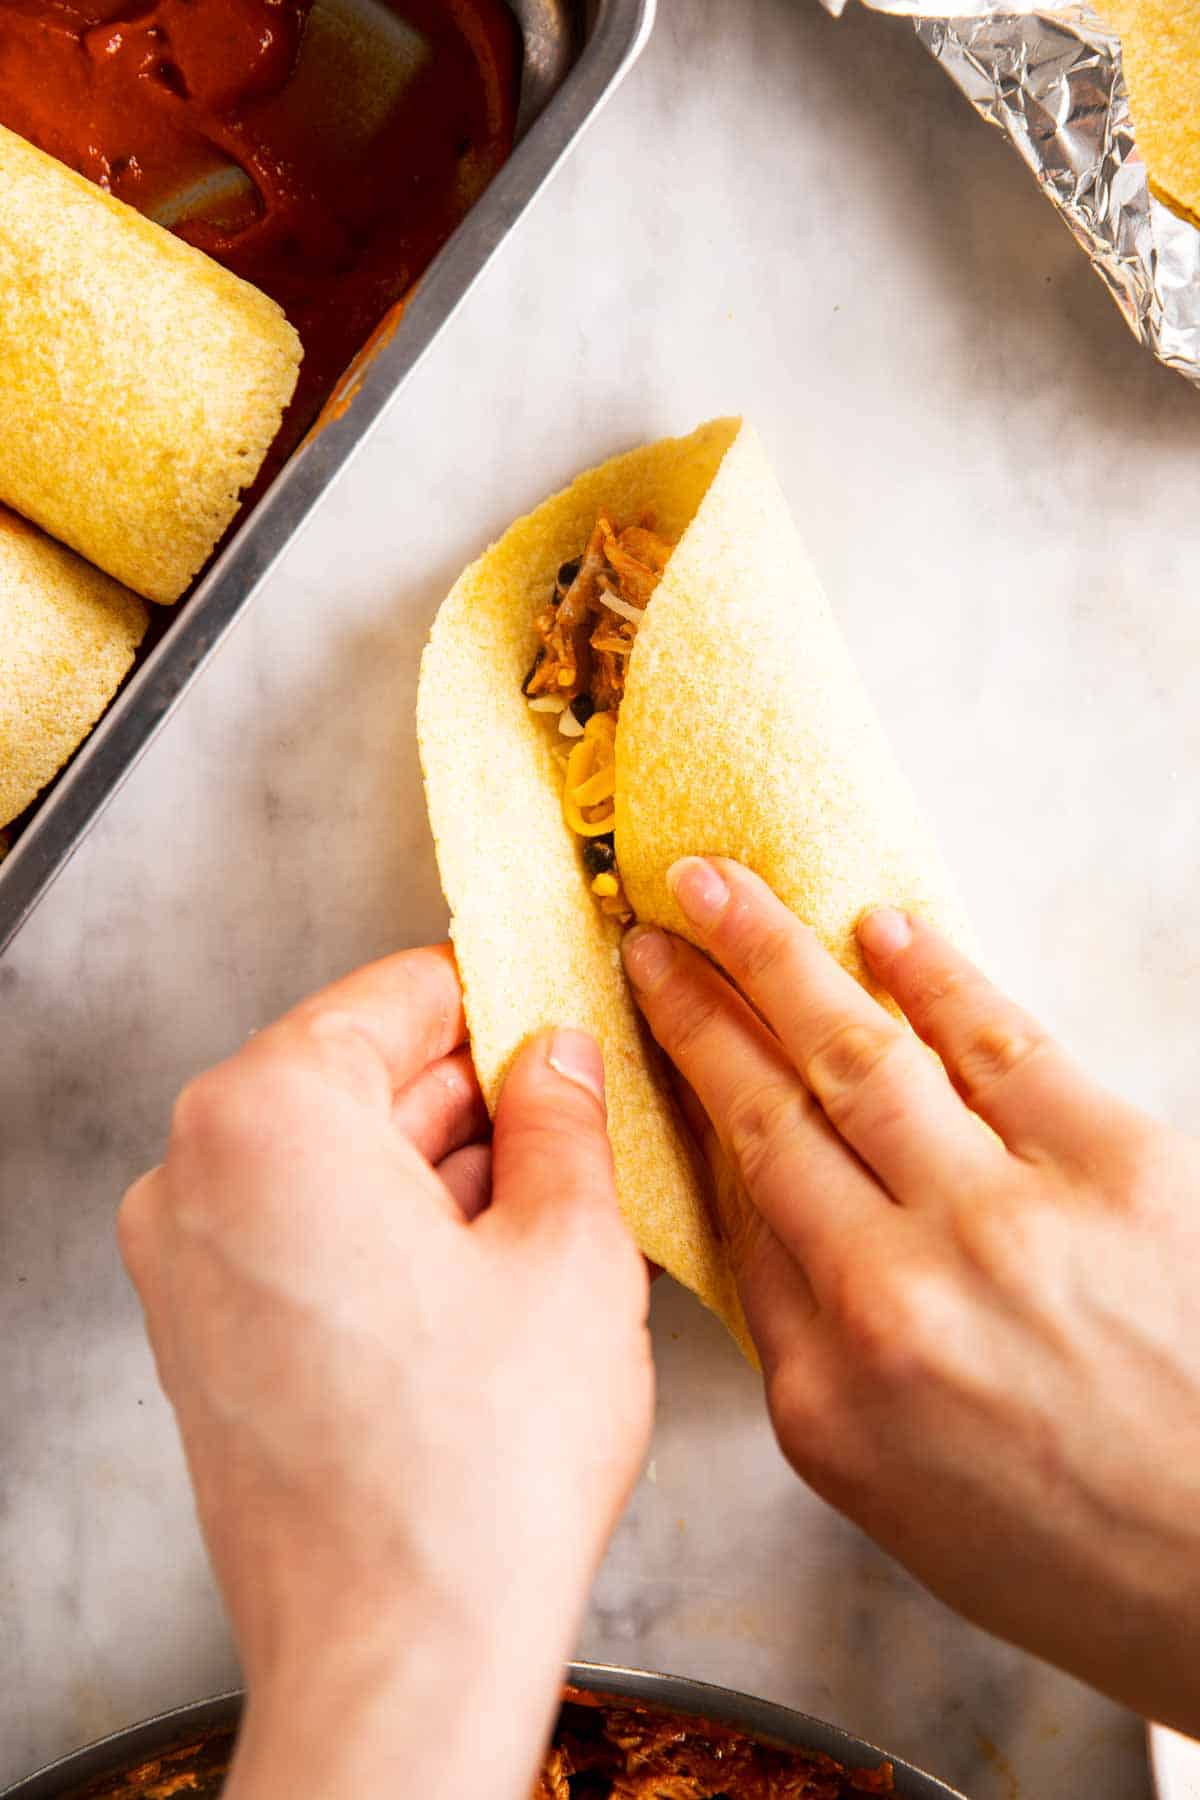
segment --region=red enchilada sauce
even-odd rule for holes
[[[344,369],[394,303],[403,297],[503,161],[512,146],[519,68],[518,30],[502,0],[60,0],[0,0],[0,122],[186,239],[276,299],[300,333],[305,351],[299,387],[270,461],[275,467],[306,429]]]

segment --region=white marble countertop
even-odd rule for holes
[[[5,1351],[0,1374],[0,1781],[103,1730],[234,1682],[235,1666],[196,1532],[180,1456],[112,1241],[113,1211],[125,1181],[158,1156],[172,1097],[183,1080],[308,989],[368,957],[442,932],[443,914],[420,798],[411,719],[417,654],[436,604],[460,565],[517,512],[608,451],[726,410],[746,410],[763,432],[870,687],[963,880],[994,969],[1125,1093],[1181,1121],[1200,1087],[1193,790],[1200,761],[1200,516],[1195,503],[1200,398],[1140,352],[1025,170],[951,89],[904,25],[855,11],[835,24],[809,0],[666,0],[646,57],[504,250],[377,435],[299,541],[0,965],[0,1222]],[[836,1720],[933,1769],[981,1800],[1139,1800],[1147,1786],[1138,1721],[958,1622],[787,1475],[764,1425],[754,1380],[715,1325],[663,1282],[654,1300],[662,1391],[654,1459],[602,1571],[581,1644],[586,1654],[739,1684]]]

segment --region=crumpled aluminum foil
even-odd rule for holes
[[[1136,336],[1162,361],[1200,386],[1200,232],[1153,197],[1134,141],[1116,34],[1087,5],[1051,0],[1038,12],[1016,12],[999,0],[960,0],[940,11],[935,0],[862,0],[874,10],[912,17],[918,37],[984,117],[1004,132],[1067,223]],[[831,14],[840,15],[847,0],[822,0]]]

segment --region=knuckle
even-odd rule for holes
[[[736,1098],[728,1111],[725,1128],[728,1151],[747,1187],[752,1190],[767,1180],[778,1160],[794,1142],[796,1130],[807,1123],[810,1105],[807,1096],[790,1085],[773,1082],[745,1091]]]
[[[990,1285],[1019,1293],[1027,1292],[1031,1269],[1052,1267],[1057,1259],[1051,1241],[1056,1226],[1052,1209],[1032,1203],[1028,1198],[1009,1193],[1004,1205],[966,1203],[955,1209],[953,1235],[957,1248],[968,1268]]]
[[[860,1102],[863,1089],[891,1070],[894,1058],[903,1041],[900,1031],[895,1027],[871,1025],[853,1021],[841,1021],[830,1029],[807,1060],[804,1073],[806,1080],[835,1124],[851,1115]]]
[[[473,1104],[476,1092],[465,1071],[454,1064],[434,1065],[429,1080],[421,1085],[419,1121],[435,1134],[448,1133],[461,1113]],[[403,1121],[411,1129],[419,1119],[416,1110],[402,1105]]]
[[[592,1182],[612,1184],[612,1167],[607,1135],[594,1103],[580,1091],[578,1107],[572,1095],[567,1103],[542,1108],[505,1121],[506,1148],[511,1164],[540,1176],[550,1171],[565,1185],[577,1185],[585,1173]]]
[[[1174,1136],[1152,1121],[1121,1116],[1125,1109],[1119,1109],[1109,1141],[1103,1145],[1104,1176],[1099,1185],[1107,1199],[1110,1211],[1129,1222],[1156,1234],[1170,1232],[1176,1211],[1175,1199],[1181,1184],[1173,1161]],[[1084,1170],[1085,1177],[1095,1179],[1092,1170]],[[1183,1185],[1190,1186],[1185,1177]]]
[[[148,1254],[154,1208],[152,1176],[143,1176],[126,1191],[119,1206],[116,1226],[118,1246],[124,1264],[132,1279],[140,1286]]]
[[[561,1160],[564,1141],[574,1136],[574,1128],[556,1107],[528,1114],[519,1119],[505,1121],[507,1146],[513,1157],[523,1166],[539,1169],[557,1165]]]
[[[256,1059],[256,1069],[273,1069],[281,1074],[286,1067],[306,1064],[325,1078],[357,1094],[377,1092],[381,1102],[390,1098],[391,1087],[384,1062],[376,1043],[351,1012],[341,1008],[314,1008],[279,1023],[277,1034],[271,1036],[269,1056],[266,1040],[259,1039],[260,1062]]]
[[[715,1026],[720,1012],[720,1001],[715,993],[702,991],[681,991],[673,997],[657,1023],[656,1034],[674,1059],[681,1061],[699,1048]]]
[[[923,1021],[931,1021],[940,1013],[965,1011],[984,985],[979,977],[972,972],[937,966],[920,971],[907,998],[910,1015]]]
[[[724,923],[721,948],[728,961],[747,982],[756,983],[777,970],[786,959],[791,935],[790,923],[758,919],[742,902],[734,901]]]
[[[259,1145],[266,1135],[293,1124],[308,1127],[312,1117],[312,1082],[287,1057],[259,1046],[253,1054],[242,1053],[190,1080],[179,1095],[172,1114],[168,1154],[175,1158],[202,1159]]]
[[[846,1269],[834,1292],[833,1311],[851,1366],[860,1372],[872,1388],[896,1395],[916,1389],[942,1370],[948,1345],[954,1341],[960,1302],[946,1267],[938,1261],[911,1255],[884,1267],[868,1260],[856,1261]]]
[[[170,1129],[170,1140],[173,1149],[207,1140],[218,1126],[224,1107],[224,1085],[219,1069],[206,1071],[188,1081],[177,1097],[173,1108]]]
[[[1013,1026],[998,1022],[984,1022],[971,1032],[956,1060],[959,1085],[969,1098],[979,1098],[1019,1071],[1025,1071],[1046,1053],[1050,1041],[1041,1029],[1020,1024]]]

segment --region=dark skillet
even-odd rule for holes
[[[0,1800],[175,1800],[217,1800],[231,1754],[243,1697],[236,1692],[181,1707],[129,1728],[59,1760],[1,1793]],[[963,1800],[954,1789],[833,1725],[764,1700],[680,1677],[590,1664],[571,1664],[566,1676],[572,1686],[624,1701],[638,1701],[661,1711],[735,1727],[750,1737],[831,1758],[848,1769],[874,1770],[884,1759],[893,1765],[895,1794],[902,1800]]]

